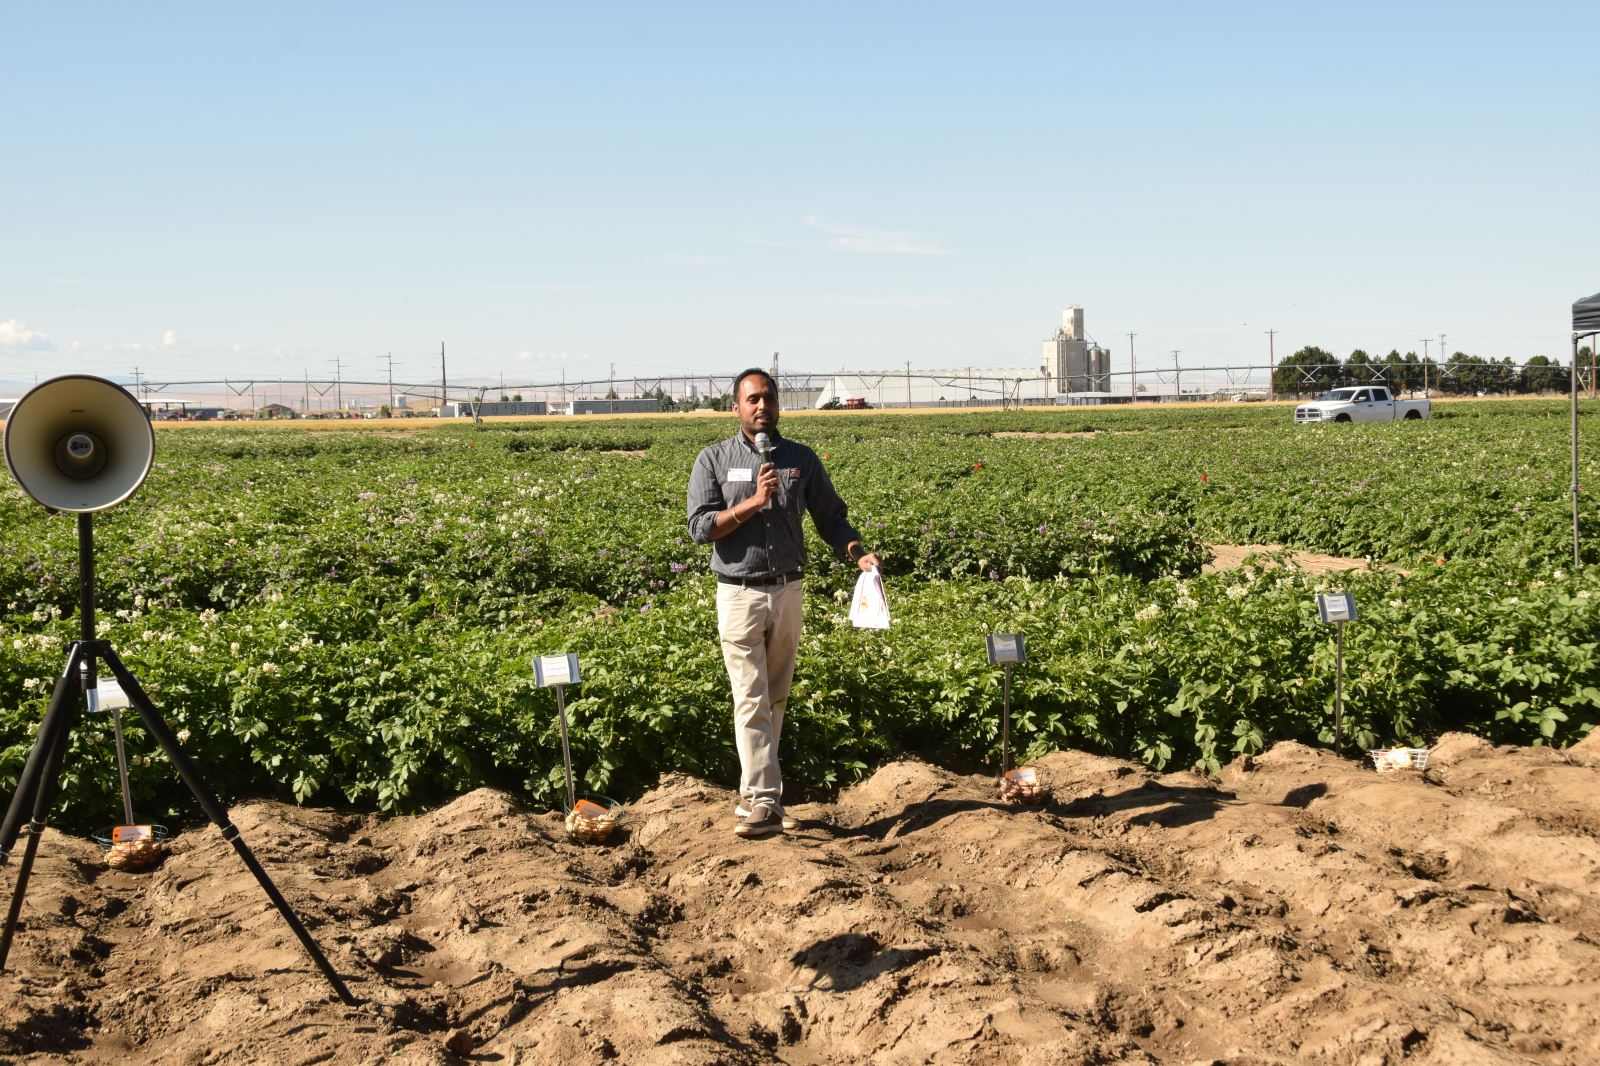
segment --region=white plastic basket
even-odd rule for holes
[[[1381,748],[1368,751],[1375,768],[1380,773],[1401,770],[1425,771],[1431,748]]]

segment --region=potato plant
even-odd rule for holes
[[[826,794],[906,751],[972,770],[997,763],[1001,676],[983,660],[984,629],[1027,633],[1032,661],[1014,674],[1015,744],[1027,754],[1070,745],[1167,766],[1211,769],[1281,738],[1332,745],[1332,632],[1315,621],[1314,593],[1337,585],[1357,593],[1362,619],[1348,630],[1345,749],[1426,741],[1446,729],[1469,729],[1499,742],[1570,744],[1600,721],[1600,579],[1570,568],[1565,423],[1551,403],[1463,403],[1420,425],[1293,427],[1282,408],[992,413],[787,419],[785,428],[820,452],[869,543],[885,554],[895,627],[886,634],[850,628],[843,603],[856,573],[813,538],[805,637],[784,741],[786,775],[799,794]],[[96,518],[101,623],[224,798],[258,794],[384,810],[417,810],[486,783],[556,805],[561,763],[551,695],[532,686],[530,656],[570,649],[583,657],[585,682],[569,691],[574,759],[589,789],[628,799],[672,769],[731,783],[737,774],[706,549],[688,542],[683,511],[688,469],[699,447],[732,431],[731,420],[681,419],[454,427],[401,435],[222,429],[160,434],[156,470],[133,500]],[[0,495],[0,784],[13,785],[76,626],[75,523],[46,513],[7,481]],[[119,816],[107,720],[81,723],[62,774],[58,819],[81,830]],[[1327,579],[1267,558],[1234,572],[1202,573],[1208,544],[1254,542],[1373,558],[1379,568]],[[127,718],[136,805],[147,818],[194,818],[193,804],[136,719]],[[1598,483],[1594,447],[1584,445],[1584,478]]]

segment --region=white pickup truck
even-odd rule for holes
[[[1315,401],[1297,406],[1295,412],[1295,423],[1388,421],[1429,418],[1431,414],[1431,401],[1426,398],[1411,400],[1395,399],[1388,388],[1383,386],[1359,386],[1334,389],[1322,395]]]

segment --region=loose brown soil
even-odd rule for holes
[[[888,766],[829,805],[798,806],[801,829],[763,842],[732,836],[732,792],[671,775],[629,811],[626,837],[605,847],[568,844],[556,814],[530,814],[496,792],[477,791],[425,816],[385,819],[251,802],[233,811],[237,824],[363,1004],[341,1006],[216,829],[180,833],[163,865],[144,875],[107,870],[93,843],[47,832],[8,972],[0,977],[0,1058],[23,1063],[830,1063],[1592,1063],[1600,1059],[1594,1015],[1600,972],[1600,737],[1567,751],[1499,749],[1459,734],[1436,745],[1427,772],[1380,773],[1354,760],[1288,743],[1227,768],[1219,781],[1070,752],[1048,756],[1056,801],[1038,811],[1001,808],[993,782],[910,761]]]
[[[1211,561],[1204,565],[1203,572],[1210,572],[1239,568],[1248,564],[1266,567],[1280,565],[1280,560],[1286,561],[1295,568],[1318,574],[1372,568],[1372,560],[1337,556],[1286,548],[1280,545],[1234,545],[1212,544],[1207,546],[1212,555]]]

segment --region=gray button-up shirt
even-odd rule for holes
[[[842,555],[848,543],[861,538],[847,520],[847,506],[838,495],[814,450],[772,432],[775,445],[771,456],[785,494],[781,509],[775,498],[771,507],[713,542],[711,535],[717,514],[754,495],[762,455],[740,431],[731,438],[703,449],[694,464],[687,492],[688,528],[693,541],[713,545],[712,569],[719,574],[736,577],[780,576],[802,568],[807,561],[801,519],[802,512],[809,512],[820,537]]]

